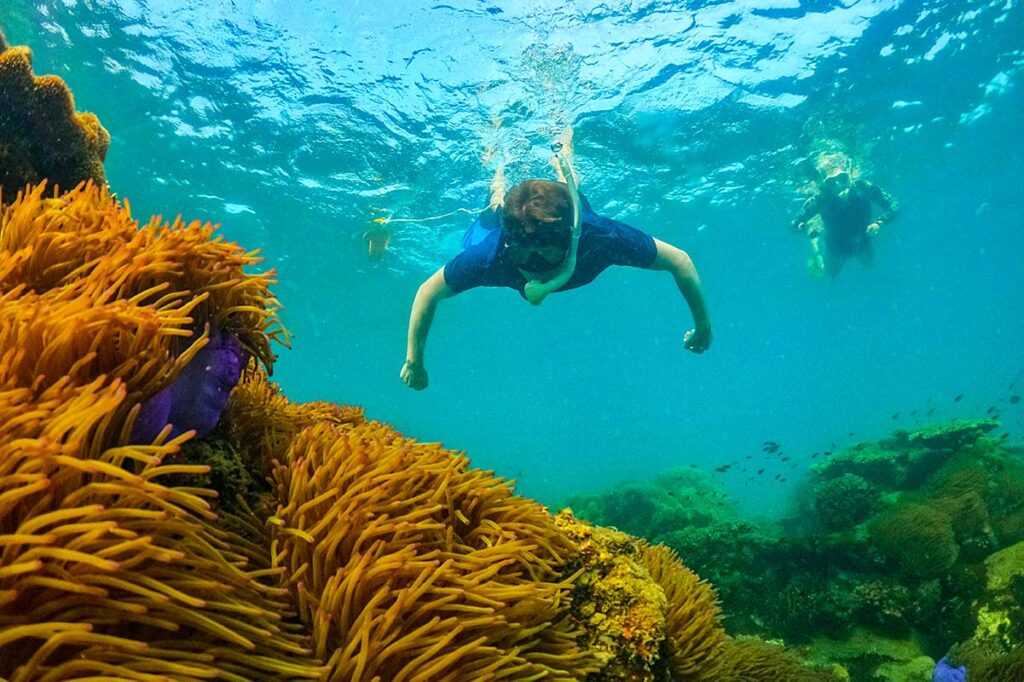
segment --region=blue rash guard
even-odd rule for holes
[[[581,195],[582,214],[576,266],[573,275],[559,291],[565,291],[588,284],[612,264],[648,268],[653,265],[656,255],[656,246],[652,236],[626,224],[594,213],[586,199]],[[445,283],[457,293],[481,286],[514,288],[525,298],[524,288],[527,280],[510,258],[504,247],[502,227],[502,208],[484,211],[465,234],[462,241],[463,250],[444,266]]]

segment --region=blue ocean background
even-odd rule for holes
[[[95,112],[113,136],[106,163],[109,182],[141,220],[157,214],[221,223],[225,237],[262,252],[277,274],[283,321],[294,336],[291,350],[281,349],[274,376],[291,398],[357,404],[411,436],[468,452],[475,465],[517,480],[519,491],[554,507],[568,496],[694,464],[709,471],[779,442],[791,460],[753,478],[736,468],[715,475],[748,513],[779,514],[813,453],[951,417],[982,417],[994,406],[1014,442],[1024,437],[1024,404],[1008,400],[1024,389],[1024,17],[1019,0],[915,2],[893,0],[678,2],[481,2],[213,0],[201,4],[164,0],[1,0],[0,22],[9,42],[32,47],[36,73],[56,73],[71,86],[79,110]],[[690,317],[669,274],[622,268],[609,270],[591,285],[531,307],[510,290],[475,290],[441,303],[426,352],[431,387],[417,394],[400,382],[410,305],[419,283],[455,254],[471,216],[390,223],[396,230],[384,259],[370,260],[362,236],[376,218],[416,219],[484,205],[497,161],[505,159],[510,185],[529,177],[550,177],[550,141],[572,124],[583,190],[597,211],[636,226],[690,252],[702,276],[715,330],[714,347],[701,357],[682,349]],[[865,172],[899,199],[904,213],[878,237],[875,263],[866,270],[853,263],[835,280],[816,280],[806,272],[807,240],[789,227],[801,201],[799,162],[826,138],[852,149]]]

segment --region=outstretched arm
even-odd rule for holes
[[[446,284],[443,267],[432,275],[419,287],[412,306],[408,333],[407,358],[400,374],[403,381],[410,387],[416,390],[422,390],[428,386],[428,375],[424,365],[424,354],[426,342],[437,305],[442,300],[452,296],[456,293]]]
[[[807,228],[806,223],[819,212],[819,208],[817,195],[808,198],[804,203],[798,216],[794,219],[793,224],[794,229],[798,231],[803,231]]]
[[[687,303],[694,320],[695,327],[684,335],[684,343],[686,348],[696,353],[701,353],[708,349],[712,340],[711,326],[699,276],[687,252],[655,238],[657,253],[651,269],[667,271],[672,274],[679,289]]]
[[[869,234],[877,233],[881,227],[896,218],[899,212],[899,205],[888,192],[873,183],[867,182],[868,193],[872,201],[882,207],[883,213],[870,224],[867,229]]]

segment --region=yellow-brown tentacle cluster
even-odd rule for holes
[[[167,368],[169,354],[179,356],[199,349],[187,349],[188,338],[196,336],[204,324],[232,332],[268,366],[273,362],[270,340],[288,340],[276,316],[277,302],[269,291],[274,273],[248,274],[244,270],[260,262],[255,253],[244,253],[237,245],[212,237],[214,225],[177,220],[171,226],[155,218],[140,229],[127,207],[121,205],[104,189],[87,183],[58,198],[46,198],[44,184],[35,187],[0,213],[0,294],[38,295],[46,305],[75,301],[83,308],[101,309],[129,325],[137,323],[139,333],[157,335],[160,344],[125,336],[107,345],[99,344],[92,374],[114,372],[113,359],[135,363],[134,370],[118,373],[132,390],[145,394],[168,382],[156,367]],[[70,353],[77,363],[86,355]]]
[[[275,461],[286,462],[286,454],[296,436],[304,429],[319,423],[340,425],[364,422],[364,409],[321,401],[306,403],[295,403],[282,394],[279,387],[274,383],[253,362],[245,373],[244,379],[232,393],[225,411],[225,418],[233,445],[245,453],[246,459],[256,471],[271,472]]]
[[[726,640],[725,632],[721,626],[721,614],[714,589],[683,565],[674,551],[664,545],[648,546],[641,549],[644,564],[652,577],[664,590],[668,604],[667,619],[668,638],[671,666],[675,680],[716,680]]]
[[[388,427],[373,421],[351,426],[317,425],[302,432],[273,473],[281,506],[273,518],[272,562],[288,568],[288,583],[295,596],[303,622],[311,629],[317,653],[330,660],[333,680],[577,679],[598,666],[578,649],[566,618],[569,583],[561,576],[567,556],[575,550],[541,506],[513,495],[507,482],[470,468],[465,457],[403,438]]]

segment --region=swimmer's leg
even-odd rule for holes
[[[824,271],[830,278],[834,278],[838,276],[842,269],[848,256],[844,254],[836,252],[826,246],[824,253]]]
[[[502,205],[506,191],[506,181],[504,169],[504,163],[500,163],[490,184],[490,189],[491,193],[488,208],[493,208]]]
[[[826,268],[822,253],[822,249],[820,241],[820,235],[816,235],[810,238],[811,251],[811,255],[808,259],[808,269],[811,274],[816,277],[823,277],[826,273]]]
[[[873,262],[874,256],[874,251],[873,240],[869,237],[864,237],[857,251],[857,257],[860,264],[866,268]]]
[[[579,175],[574,166],[574,151],[573,138],[574,132],[571,125],[567,125],[562,131],[554,146],[559,149],[558,153],[562,155],[568,163],[572,170],[575,182],[579,186]],[[565,178],[561,170],[556,157],[552,157],[551,162],[553,166],[557,177],[560,182],[565,182]]]

